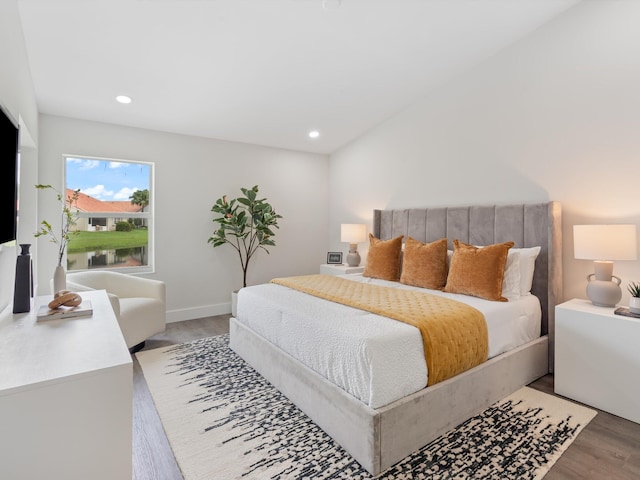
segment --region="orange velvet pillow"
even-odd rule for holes
[[[370,240],[370,245],[363,276],[392,281],[398,281],[400,274],[400,263],[403,235],[390,240],[383,241],[375,237],[370,232],[369,236]]]
[[[427,244],[408,237],[405,244],[400,282],[404,284],[425,288],[441,290],[445,286],[447,278],[447,239],[445,238]]]
[[[496,301],[508,301],[502,294],[502,286],[505,266],[509,249],[514,246],[514,242],[508,242],[486,246],[481,248],[466,244],[454,239],[454,251],[444,292],[464,294]]]

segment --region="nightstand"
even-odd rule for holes
[[[354,274],[363,273],[365,266],[351,267],[345,264],[321,264],[320,267],[320,273],[323,274],[333,275]]]
[[[557,306],[555,310],[555,352],[554,389],[555,393],[595,407],[635,422],[640,423],[640,319],[613,314],[616,308],[597,307],[587,300],[574,299]]]

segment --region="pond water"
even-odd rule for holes
[[[148,266],[148,248],[145,246],[131,248],[119,249],[77,253],[69,253],[67,256],[67,271],[82,270],[97,268],[124,267]]]

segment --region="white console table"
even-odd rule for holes
[[[555,313],[555,350],[554,391],[558,394],[584,403],[633,421],[640,423],[640,384],[638,380],[640,373],[640,319],[613,314],[616,308],[598,307],[586,300],[575,299],[556,306]]]
[[[93,316],[56,320],[37,321],[36,314],[39,305],[49,302],[50,297],[36,297],[31,313],[11,314],[11,304],[0,314],[0,478],[16,480],[46,479],[51,480],[99,479],[110,480],[130,480],[132,476],[132,361],[106,293],[102,291],[81,292],[83,297],[92,300]]]

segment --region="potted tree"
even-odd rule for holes
[[[258,198],[258,185],[250,189],[241,188],[242,196],[229,200],[226,195],[218,199],[210,210],[218,215],[213,218],[215,229],[212,236],[207,241],[215,247],[227,244],[236,249],[243,273],[243,287],[247,287],[247,274],[250,261],[256,252],[261,249],[269,253],[267,247],[275,246],[273,229],[278,228],[278,219],[282,218],[264,198]],[[232,313],[235,317],[234,295],[232,296]]]
[[[631,295],[629,304],[629,308],[631,312],[636,314],[640,314],[640,283],[632,282],[626,287]]]

